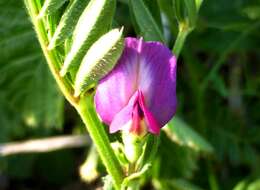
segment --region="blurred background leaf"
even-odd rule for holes
[[[210,153],[214,152],[213,151],[213,147],[202,137],[197,133],[186,123],[180,118],[180,117],[176,116],[164,127],[164,129],[168,137],[173,141],[178,144],[182,146],[186,146],[191,148],[195,150],[196,151],[200,151]]]
[[[23,8],[23,3],[11,0],[12,1],[1,2],[0,7],[0,21],[1,29],[0,33],[1,37],[0,44],[0,73],[1,77],[0,84],[0,115],[1,130],[3,130],[5,134],[1,131],[0,141],[6,141],[15,137],[19,138],[19,131],[22,132],[25,126],[38,127],[52,127],[61,128],[63,121],[63,99],[57,89],[53,78],[50,74],[47,65],[41,52],[34,32],[26,13]]]

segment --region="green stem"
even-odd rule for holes
[[[116,189],[119,190],[124,177],[123,172],[117,159],[110,144],[108,137],[105,131],[96,114],[95,110],[93,106],[93,94],[90,94],[86,97],[84,97],[79,100],[73,96],[73,89],[66,77],[62,78],[59,73],[60,65],[60,61],[57,54],[56,50],[48,50],[47,47],[49,42],[48,37],[44,23],[42,19],[37,18],[40,8],[39,1],[35,0],[25,0],[26,5],[34,26],[39,41],[45,57],[52,74],[57,82],[60,89],[67,100],[76,108],[87,128],[92,139],[95,144],[101,158],[110,175],[111,175],[114,181]]]
[[[93,105],[93,94],[88,94],[88,95],[80,100],[78,106],[76,106],[76,108],[86,126],[89,133],[92,139],[96,146],[98,152],[108,172],[111,176],[113,178],[116,189],[120,190],[121,185],[123,181],[124,176],[120,164],[115,155],[109,141],[108,137],[105,132],[104,127],[100,122]]]
[[[192,30],[192,29],[188,27],[184,24],[180,24],[179,26],[179,30],[174,46],[172,50],[173,54],[178,58],[182,49],[186,39],[188,35]]]
[[[211,162],[209,161],[207,161],[208,174],[208,178],[209,184],[211,190],[219,190],[219,186],[217,180],[217,179],[214,173]]]
[[[25,3],[27,7],[38,38],[40,45],[42,49],[48,65],[51,71],[51,72],[55,79],[60,89],[64,95],[67,100],[74,106],[76,105],[77,99],[73,97],[73,90],[66,78],[62,78],[59,74],[59,66],[60,64],[57,55],[55,51],[49,51],[47,48],[49,42],[47,33],[45,29],[44,22],[40,19],[37,18],[40,9],[38,1],[34,0],[25,0]]]

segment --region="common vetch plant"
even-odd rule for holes
[[[129,0],[134,17],[139,17],[137,24],[140,28],[144,38],[123,38],[123,26],[112,30],[112,23],[117,1],[115,0],[24,0],[48,65],[62,93],[72,106],[76,109],[85,125],[109,174],[115,189],[140,189],[140,184],[139,180],[149,169],[154,156],[158,147],[160,129],[169,122],[176,112],[177,103],[176,92],[176,58],[173,53],[178,56],[187,35],[195,26],[198,9],[201,1],[188,0],[182,1],[174,1],[177,21],[179,22],[179,32],[172,52],[167,48],[163,35],[150,14],[144,3],[140,0]],[[111,143],[102,121],[109,126],[109,133],[122,133],[121,140]],[[158,40],[152,42],[149,40]]]

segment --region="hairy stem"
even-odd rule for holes
[[[115,187],[119,190],[120,190],[121,185],[124,177],[120,164],[115,155],[111,146],[107,135],[106,134],[104,127],[100,122],[93,105],[93,94],[89,95],[88,94],[85,98],[81,98],[77,107],[76,108],[86,126],[89,133],[92,139],[96,146],[98,152],[108,172],[111,176],[113,178]]]
[[[188,34],[193,30],[184,24],[180,24],[179,26],[179,30],[174,46],[172,50],[173,54],[178,58],[182,49],[186,39],[188,35]]]
[[[66,78],[62,78],[59,74],[59,64],[60,66],[59,60],[55,51],[51,50],[50,52],[47,48],[49,42],[48,41],[48,37],[45,29],[44,22],[40,19],[37,18],[40,9],[39,5],[36,0],[25,0],[25,2],[33,24],[39,41],[48,65],[51,71],[51,72],[55,79],[60,89],[64,95],[67,100],[74,106],[76,105],[77,99],[73,97],[73,90]]]
[[[105,131],[96,114],[95,109],[93,105],[93,93],[88,93],[85,97],[77,98],[73,96],[74,91],[72,87],[66,77],[61,77],[59,73],[60,66],[61,64],[57,54],[56,50],[48,50],[47,47],[49,42],[47,33],[44,22],[43,20],[38,18],[38,14],[41,7],[38,0],[24,0],[29,13],[36,32],[39,41],[45,57],[52,74],[57,82],[60,89],[65,97],[77,110],[86,126],[91,137],[96,146],[98,152],[108,172],[111,176],[113,178],[116,189],[119,190],[124,177],[123,172],[110,144],[108,137]]]

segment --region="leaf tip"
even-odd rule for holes
[[[55,42],[52,38],[47,48],[49,50],[50,50],[54,49],[56,45],[55,46]]]
[[[66,67],[63,66],[59,73],[61,73],[59,74],[63,77],[66,75],[67,71]]]

